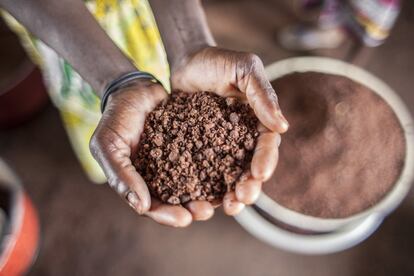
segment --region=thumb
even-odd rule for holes
[[[266,77],[262,61],[260,59],[257,55],[250,54],[246,54],[247,56],[244,60],[244,64],[237,66],[238,84],[238,89],[244,92],[249,103],[261,123],[271,130],[279,133],[283,133],[287,131],[289,125],[286,119],[283,115],[279,105],[277,96],[275,91]]]
[[[90,145],[91,153],[98,162],[103,170],[108,180],[108,184],[139,214],[143,214],[149,210],[151,205],[151,197],[147,186],[144,180],[132,164],[130,157],[130,147],[123,143],[122,140],[113,135],[112,138],[110,133],[101,134],[100,127],[99,125],[91,140]]]

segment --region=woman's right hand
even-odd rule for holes
[[[102,117],[90,143],[90,149],[94,157],[98,162],[106,175],[109,184],[138,214],[148,216],[159,223],[176,227],[186,227],[194,220],[207,220],[214,215],[214,207],[207,201],[192,201],[185,206],[164,204],[152,197],[144,180],[134,167],[131,159],[137,150],[146,117],[158,104],[168,96],[163,87],[148,80],[136,80],[112,94],[109,98]]]

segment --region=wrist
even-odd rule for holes
[[[159,5],[159,10],[165,12],[158,14],[156,11],[157,22],[159,26],[163,42],[166,50],[171,71],[174,72],[178,68],[197,52],[204,48],[217,46],[209,27],[200,0],[169,0],[167,5],[163,0],[153,1],[150,2],[158,2],[155,6]],[[168,11],[165,6],[174,7],[173,11]]]
[[[104,93],[106,88],[110,85],[110,83],[122,76],[130,72],[136,71],[138,69],[132,65],[133,64],[128,62],[128,63],[117,66],[105,66],[99,74],[100,77],[95,79],[95,85],[92,86],[95,90],[98,97],[102,99]]]
[[[214,47],[216,46],[215,42],[203,41],[204,42],[195,43],[187,47],[182,53],[178,54],[177,54],[173,57],[169,58],[169,63],[171,74],[173,74],[186,64],[188,64],[189,60],[196,54],[208,48]]]

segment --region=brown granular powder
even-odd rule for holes
[[[209,92],[195,93],[176,92],[149,114],[145,123],[134,165],[146,182],[153,196],[166,203],[175,204],[185,203],[191,200],[221,200],[225,193],[230,190],[234,190],[235,183],[250,166],[251,159],[258,135],[257,127],[258,121],[249,106],[234,98],[224,98]]]
[[[366,87],[347,78],[340,76],[311,72],[290,74],[274,81],[272,85],[277,89],[281,107],[290,124],[290,128],[282,140],[278,166],[271,180],[264,185],[264,192],[283,206],[307,215],[326,218],[343,218],[360,212],[376,204],[390,191],[401,173],[405,157],[405,141],[403,131],[395,114],[385,101]]]

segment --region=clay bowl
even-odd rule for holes
[[[0,88],[0,129],[8,129],[19,125],[31,119],[42,110],[43,110],[48,102],[48,98],[46,90],[43,84],[41,72],[30,60],[26,59],[7,76],[1,76],[8,78]]]
[[[45,89],[40,71],[30,60],[23,49],[16,35],[9,30],[0,21],[0,42],[2,46],[0,49],[1,64],[0,62],[0,130],[17,126],[29,120],[44,108],[48,101],[47,93]]]

